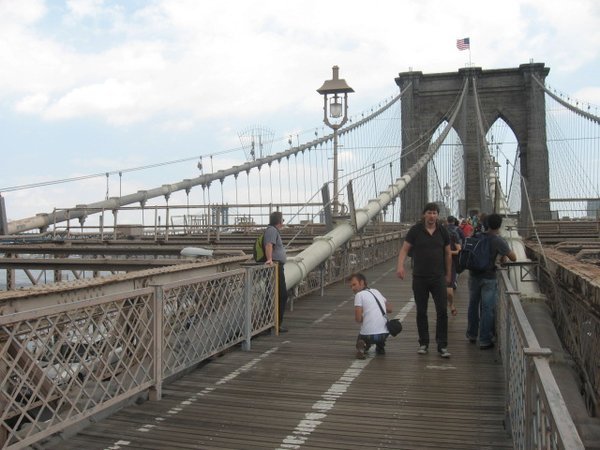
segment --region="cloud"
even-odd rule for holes
[[[508,1],[497,7],[471,0],[457,4],[439,1],[381,2],[363,9],[358,2],[326,2],[262,2],[204,3],[188,0],[163,0],[133,10],[102,0],[68,1],[64,18],[53,22],[43,1],[29,1],[1,3],[9,19],[0,19],[0,25],[9,26],[1,33],[14,44],[0,47],[0,57],[13,61],[10,72],[0,84],[0,97],[13,98],[15,111],[38,115],[50,121],[95,116],[116,127],[164,116],[165,129],[174,130],[172,126],[183,113],[190,124],[213,117],[254,117],[287,109],[292,105],[307,111],[315,109],[314,91],[329,75],[332,64],[340,65],[343,77],[364,96],[386,95],[395,89],[393,77],[411,67],[425,72],[454,70],[462,65],[468,53],[455,51],[455,38],[471,36],[473,61],[485,67],[512,66],[535,58],[540,61],[551,57],[576,67],[598,57],[598,10],[593,1],[559,2]],[[54,39],[59,26],[66,26],[80,40]],[[582,28],[590,32],[577,32],[580,45],[572,46],[567,38]]]
[[[33,94],[24,97],[17,101],[15,105],[15,110],[20,113],[37,114],[43,112],[48,104],[49,100],[46,94]]]
[[[47,9],[43,0],[21,0],[18,2],[14,2],[6,1],[0,2],[0,20],[4,26],[9,26],[9,24],[31,24],[39,20],[47,13]]]
[[[79,20],[88,17],[97,17],[105,12],[106,6],[104,0],[67,0],[66,5],[67,9],[74,19]]]
[[[68,0],[60,2],[36,0],[0,1],[0,61],[0,113],[27,131],[27,142],[19,133],[8,148],[39,150],[27,152],[30,178],[40,169],[53,178],[69,177],[63,173],[86,173],[132,166],[121,158],[125,152],[141,164],[240,147],[239,130],[258,122],[274,130],[275,138],[302,133],[323,135],[321,119],[322,98],[315,91],[331,74],[331,66],[340,65],[340,74],[355,90],[350,99],[350,115],[357,115],[398,91],[393,78],[410,68],[426,73],[455,71],[469,62],[487,69],[518,66],[531,58],[552,68],[547,83],[583,101],[600,104],[600,88],[597,77],[600,42],[600,4],[595,0],[509,0],[496,4],[474,0],[449,1],[439,0],[381,0],[367,7],[357,0],[282,2],[278,0],[210,2],[191,0],[155,0],[151,2],[121,2],[114,0]],[[471,37],[471,52],[459,52],[455,46],[456,38]],[[5,165],[5,183],[15,185],[15,172]],[[175,169],[172,176],[157,179],[157,184],[181,178]],[[67,148],[81,157],[78,162],[63,155]],[[37,119],[44,133],[35,141]],[[104,160],[100,163],[92,158],[102,150]],[[200,136],[208,129],[212,136]]]
[[[140,121],[148,117],[149,113],[140,107],[146,94],[151,87],[149,83],[134,83],[130,81],[123,82],[115,79],[109,79],[104,82],[76,88],[66,94],[47,108],[44,112],[44,117],[48,119],[65,119],[94,114],[103,116],[107,122],[118,125]]]

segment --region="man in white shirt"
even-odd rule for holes
[[[353,273],[348,279],[352,290],[355,294],[354,304],[355,306],[355,318],[356,322],[361,324],[360,331],[356,341],[357,359],[365,359],[367,353],[372,344],[376,346],[376,354],[385,354],[385,344],[389,333],[386,326],[386,319],[383,314],[383,310],[388,314],[392,312],[392,308],[387,302],[385,297],[376,289],[368,289],[366,277],[361,273]],[[378,305],[377,300],[381,306]]]

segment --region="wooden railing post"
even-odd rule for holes
[[[152,355],[153,361],[153,376],[154,384],[151,388],[149,394],[150,400],[160,400],[162,397],[162,385],[163,379],[162,375],[163,349],[163,316],[164,290],[162,285],[154,285],[154,295],[152,301],[152,321],[153,343]]]
[[[244,299],[244,322],[243,326],[244,340],[242,343],[242,350],[247,351],[251,350],[252,324],[252,286],[254,274],[252,267],[245,267]]]

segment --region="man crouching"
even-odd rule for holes
[[[348,277],[351,289],[355,294],[354,304],[355,306],[355,318],[356,322],[361,324],[360,330],[356,343],[356,359],[365,359],[367,353],[372,344],[376,346],[376,354],[385,354],[385,346],[386,340],[389,334],[386,325],[386,319],[384,316],[383,311],[389,314],[392,310],[385,297],[376,289],[368,289],[366,277],[361,273],[354,273]]]

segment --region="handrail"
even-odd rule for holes
[[[512,434],[514,447],[519,450],[544,449],[584,450],[585,448],[566,405],[550,367],[549,357],[553,354],[550,349],[541,347],[522,307],[518,292],[514,290],[507,270],[500,270],[498,276],[500,293],[498,307],[498,342],[506,380],[506,415]]]
[[[39,307],[26,300],[17,298],[13,300],[15,312],[0,315],[0,367],[3,372],[0,389],[0,419],[4,425],[0,433],[0,448],[20,449],[44,440],[56,433],[87,420],[94,415],[147,392],[151,400],[161,399],[163,383],[216,354],[241,343],[244,350],[250,349],[251,337],[274,326],[277,308],[274,266],[250,264],[240,269],[157,283],[151,276],[137,284],[144,287],[98,297],[94,287],[79,293],[73,301]],[[361,247],[338,253],[323,266],[312,273],[296,291],[297,295],[303,295],[346,277],[351,272],[373,266],[398,255],[399,233],[389,233]],[[48,413],[41,416],[37,412],[40,408]]]

